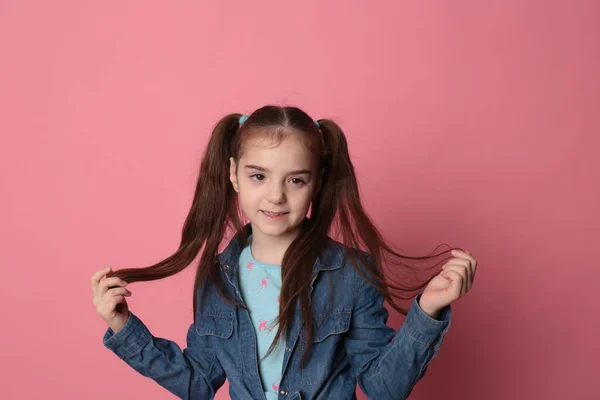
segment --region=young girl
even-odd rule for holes
[[[181,243],[176,253],[159,263],[146,268],[130,268],[114,272],[108,267],[93,274],[91,281],[97,312],[108,325],[102,343],[132,367],[182,399],[212,399],[227,378],[231,399],[355,399],[356,382],[368,397],[380,400],[406,398],[438,352],[451,321],[451,303],[465,295],[472,287],[477,262],[468,252],[452,248],[452,257],[421,285],[406,286],[407,276],[402,277],[402,287],[394,284],[383,270],[385,254],[398,258],[424,260],[432,257],[407,257],[396,252],[385,242],[363,208],[345,137],[339,126],[329,118],[315,121],[296,107],[265,106],[248,115],[229,114],[216,123],[202,162],[192,206],[183,228]],[[194,320],[187,333],[187,347],[182,350],[175,342],[154,336],[136,315],[129,311],[125,297],[130,296],[127,283],[160,279],[177,273],[189,266],[200,252],[194,288]],[[391,288],[406,292],[422,289],[406,312],[392,300]],[[388,317],[383,300],[407,317],[397,333],[385,325]],[[223,251],[217,252],[229,226],[235,234]],[[402,262],[402,267],[391,272],[416,271]],[[329,234],[334,232],[343,239],[336,242]],[[250,222],[242,223],[242,215]]]

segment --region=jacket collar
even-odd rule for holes
[[[325,270],[332,270],[340,268],[343,263],[343,248],[341,244],[328,237],[328,243],[318,256],[313,266],[313,276],[319,272]],[[241,239],[237,233],[227,246],[217,257],[217,259],[226,273],[231,275],[237,270],[239,258],[246,243],[241,243]],[[244,227],[248,238],[252,232],[251,223],[247,223]]]

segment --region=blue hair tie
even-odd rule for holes
[[[248,118],[248,115],[242,115],[239,119],[239,123],[240,127]],[[318,121],[317,120],[313,120],[317,127],[320,128],[320,125]]]

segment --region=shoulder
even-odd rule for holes
[[[384,297],[379,286],[374,279],[371,271],[376,271],[377,267],[371,254],[360,249],[350,247],[338,241],[330,239],[328,245],[327,258],[338,266],[324,275],[321,280],[322,286],[316,289],[318,293],[324,294],[318,290],[325,286],[331,286],[333,293],[337,294],[335,301],[337,305],[341,304],[346,308],[351,309],[353,313],[381,313],[384,308],[383,303]]]
[[[371,254],[363,250],[345,245],[345,244],[334,239],[328,236],[328,240],[327,244],[319,256],[322,262],[335,266],[345,267],[347,266],[352,267],[356,267],[361,269],[365,269],[365,262],[372,265],[372,259]],[[364,258],[364,262],[360,259],[359,255]],[[356,258],[352,256],[357,256]]]
[[[331,270],[337,275],[345,277],[348,283],[351,282],[358,292],[362,288],[364,284],[368,284],[364,277],[372,278],[370,271],[375,267],[371,254],[363,250],[348,246],[328,236],[328,243],[319,256],[319,261],[322,265],[321,268],[325,270]]]

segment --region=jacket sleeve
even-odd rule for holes
[[[387,326],[388,312],[383,305],[384,297],[359,275],[360,281],[358,288],[357,300],[345,342],[345,346],[350,358],[353,371],[361,388],[368,398],[383,399],[406,399],[415,385],[425,374],[428,364],[438,353],[445,335],[451,324],[451,306],[445,307],[441,312],[438,320],[432,318],[422,310],[418,304],[422,292],[415,297],[404,321],[398,332]]]
[[[142,375],[152,379],[160,385],[181,399],[213,399],[217,391],[222,385],[226,377],[224,371],[211,348],[203,346],[192,324],[188,330],[187,337],[187,347],[182,350],[175,342],[162,338],[153,336],[145,325],[137,316],[130,312],[129,317],[124,327],[115,334],[111,328],[107,330],[103,338],[104,345]]]

